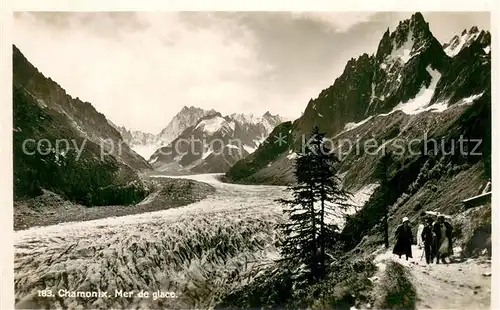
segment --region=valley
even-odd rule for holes
[[[400,308],[406,302],[413,303],[411,308],[487,307],[491,289],[491,200],[470,201],[471,197],[491,192],[491,33],[474,26],[457,33],[445,44],[432,33],[432,25],[418,12],[382,33],[376,49],[350,58],[340,75],[303,105],[303,113],[293,121],[265,110],[255,114],[240,113],[239,108],[224,114],[206,105],[202,108],[185,103],[175,105],[174,116],[155,134],[117,125],[88,102],[68,94],[64,88],[34,67],[17,46],[13,46],[14,258],[15,308],[112,309],[248,307],[322,308],[341,307],[365,309],[381,306]],[[292,197],[288,187],[297,185],[297,163],[314,127],[326,135],[322,140],[340,158],[333,163],[339,189],[349,191],[346,211],[326,215],[321,221],[337,224],[328,253],[330,273],[318,283],[297,287],[278,265],[280,245],[286,236],[276,226],[289,220],[279,199]],[[414,247],[414,259],[409,263],[393,258],[391,250],[384,247],[385,231],[390,248],[396,243],[394,231],[406,217],[415,233],[427,214],[444,214],[453,227],[454,262],[447,266],[426,266],[419,260],[421,249]],[[87,143],[85,148],[51,149],[61,140]],[[35,150],[34,144],[26,151],[26,140],[48,141],[49,147]],[[403,286],[409,297],[403,301],[389,301]],[[89,292],[89,296],[67,297],[76,292]],[[162,98],[166,107],[173,102],[173,98]],[[306,202],[314,211],[319,201]]]

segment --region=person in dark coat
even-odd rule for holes
[[[439,264],[439,260],[446,264],[445,258],[451,256],[453,252],[452,239],[452,227],[450,223],[446,222],[443,215],[438,216],[438,221],[433,224],[433,231],[435,235],[436,247],[436,263]]]
[[[402,255],[406,255],[406,261],[408,258],[412,258],[412,251],[411,246],[413,243],[413,237],[411,229],[409,225],[409,218],[405,217],[402,224],[396,229],[396,236],[397,240],[392,253],[398,255],[400,259]]]
[[[422,231],[421,235],[422,241],[424,245],[424,250],[426,261],[427,264],[431,264],[433,262],[434,256],[434,249],[433,244],[434,240],[433,225],[433,220],[429,217],[425,219],[426,223]]]

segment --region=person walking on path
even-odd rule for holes
[[[445,258],[451,256],[453,252],[452,241],[452,227],[450,223],[446,222],[443,215],[438,215],[438,221],[434,223],[433,227],[433,231],[436,237],[436,263],[439,264],[440,259],[442,263],[446,263]]]
[[[427,265],[432,263],[434,258],[433,243],[434,239],[433,232],[433,220],[428,217],[425,219],[426,223],[421,234],[421,238],[424,245],[424,251]]]
[[[396,236],[397,240],[392,253],[398,255],[400,259],[402,255],[406,255],[406,261],[408,258],[412,258],[412,251],[411,246],[413,243],[413,237],[411,229],[409,225],[409,219],[405,216],[401,225],[397,227],[396,232]]]

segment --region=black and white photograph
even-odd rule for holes
[[[13,283],[14,303],[16,309],[492,309],[492,300],[492,48],[491,11],[144,11],[140,10],[102,11],[12,11],[12,42],[7,42],[12,53],[12,128],[8,127],[12,167],[13,199]]]

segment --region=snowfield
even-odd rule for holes
[[[282,218],[282,208],[273,200],[283,195],[283,187],[271,186],[246,186],[220,183],[213,175],[188,176],[217,186],[216,193],[204,200],[184,207],[149,213],[83,222],[68,223],[19,231],[15,235],[15,287],[17,308],[110,308],[213,307],[219,295],[228,292],[249,280],[246,275],[255,265],[272,261],[277,256],[274,244],[277,238],[274,227]],[[60,289],[89,292],[108,291],[108,297],[93,297],[65,298],[57,296]],[[175,293],[177,298],[152,298],[152,294],[158,291]],[[115,296],[115,290],[134,291],[134,296],[128,298]],[[37,290],[50,289],[55,297],[37,297]],[[150,298],[140,298],[135,295],[142,290],[150,293]]]

